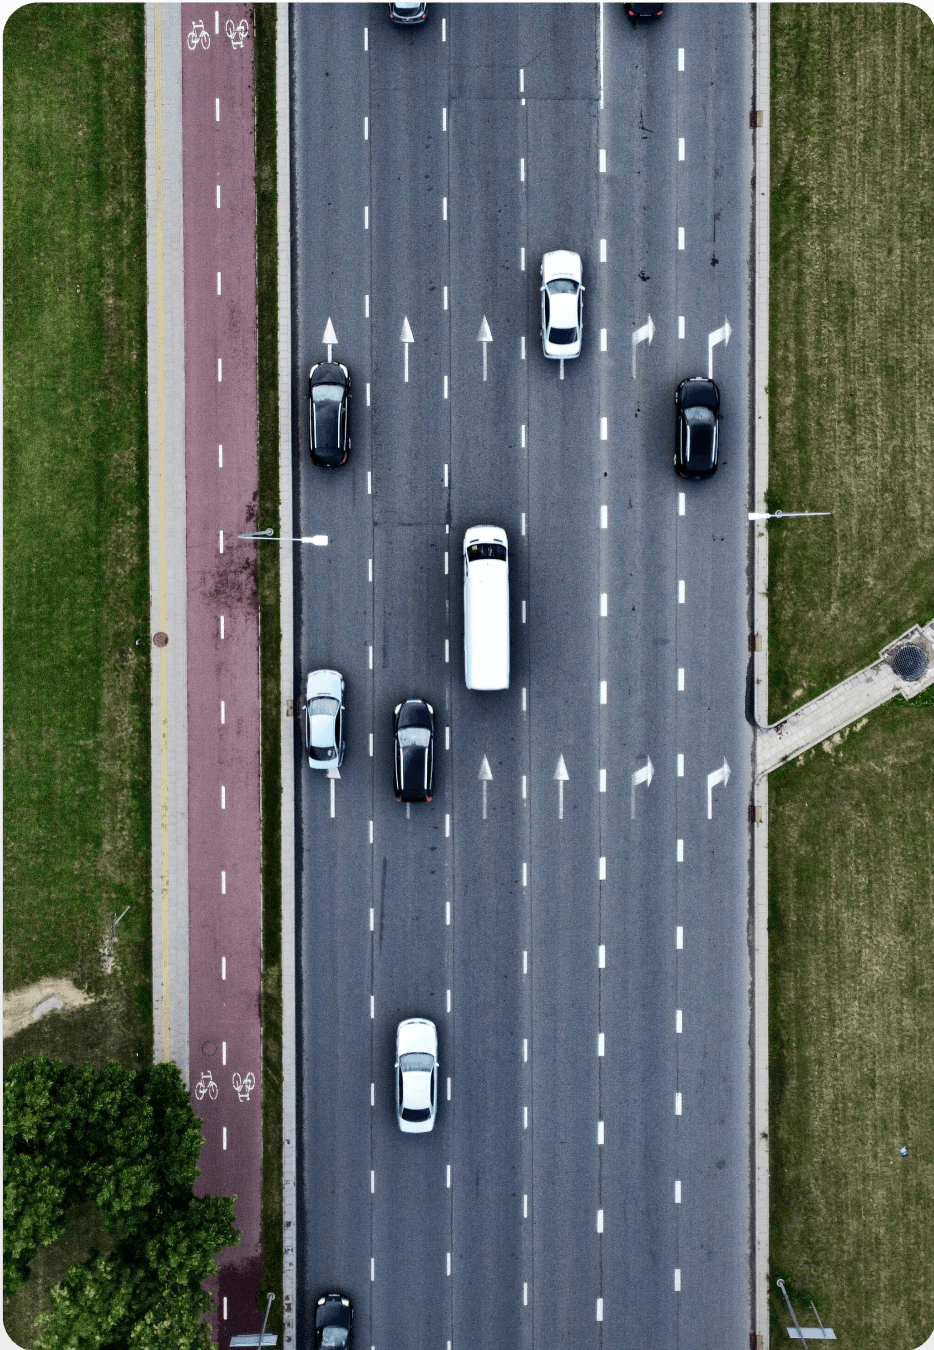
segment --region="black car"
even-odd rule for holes
[[[390,19],[395,23],[408,26],[420,24],[424,22],[427,12],[427,4],[422,0],[394,0],[389,6]]]
[[[676,391],[677,429],[674,462],[677,473],[682,477],[695,478],[709,477],[716,471],[718,459],[719,391],[713,380],[702,377],[692,377],[681,382]]]
[[[412,698],[397,705],[394,711],[393,727],[394,774],[396,799],[402,801],[430,801],[433,788],[433,761],[434,717],[433,708],[425,700]]]
[[[346,462],[350,448],[349,419],[349,404],[351,393],[350,377],[346,366],[333,362],[324,362],[312,366],[309,375],[309,418],[311,458],[315,464],[326,467],[338,467]]]
[[[663,5],[658,3],[627,3],[626,8],[627,15],[633,21],[640,19],[654,19],[662,16],[663,10]]]
[[[350,1301],[339,1294],[329,1293],[318,1299],[315,1318],[315,1350],[349,1350],[353,1313]]]

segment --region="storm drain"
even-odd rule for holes
[[[919,680],[926,672],[928,668],[928,657],[924,649],[917,645],[908,643],[902,646],[897,652],[891,662],[893,670],[901,679],[911,682]]]

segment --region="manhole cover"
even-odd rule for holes
[[[153,645],[159,648],[165,647],[168,643],[168,635],[161,631],[154,633],[152,640]]]
[[[203,1044],[202,1049],[204,1054],[210,1056],[215,1054],[217,1050],[217,1045],[213,1041],[209,1041]]]
[[[907,681],[915,681],[921,678],[926,672],[928,668],[928,658],[926,652],[920,647],[914,644],[906,644],[901,647],[892,660],[892,668],[899,677]]]

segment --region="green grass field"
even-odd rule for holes
[[[151,1059],[150,923],[149,670],[147,647],[134,645],[148,630],[144,32],[143,6],[78,4],[25,6],[11,15],[4,31],[4,980],[8,992],[47,976],[67,976],[98,1001],[73,1014],[54,1014],[4,1042],[5,1062],[41,1048],[72,1061],[117,1059],[131,1066]],[[5,1326],[16,1341],[29,1344],[35,1288],[5,1305]],[[105,974],[100,956],[113,915],[131,906],[118,931],[114,973]]]
[[[934,428],[925,397],[934,363],[934,26],[921,10],[908,6],[775,5],[772,7],[772,198],[770,434],[770,500],[784,509],[831,509],[833,519],[770,526],[770,722],[874,658],[889,638],[934,614]],[[770,1013],[771,1331],[778,1344],[790,1319],[773,1281],[784,1276],[801,1320],[813,1325],[809,1302],[852,1350],[915,1350],[934,1329],[930,1268],[934,1182],[934,910],[934,696],[929,692],[909,704],[898,698],[828,750],[820,746],[770,779]]]
[[[770,527],[769,624],[771,722],[877,657],[889,638],[934,616],[934,425],[928,398],[934,364],[934,26],[923,11],[911,5],[773,5],[771,75],[770,500],[783,510],[831,510],[831,519],[791,521]]]

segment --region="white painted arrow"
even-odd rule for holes
[[[708,378],[713,379],[713,348],[720,343],[727,345],[732,331],[728,321],[729,320],[725,320],[724,325],[708,334]]]
[[[632,774],[631,807],[631,818],[635,819],[635,809],[636,789],[637,785],[644,783],[648,786],[650,785],[654,774],[654,769],[650,758],[647,757],[646,765]]]
[[[483,382],[487,381],[487,345],[492,342],[492,334],[486,317],[484,314],[477,339],[483,345]]]
[[[636,379],[636,347],[646,340],[651,345],[654,336],[655,326],[650,314],[645,324],[633,331],[632,338],[632,377]]]
[[[408,365],[408,347],[415,340],[407,317],[405,315],[401,332],[400,339],[404,345],[404,381],[408,382],[409,378]]]
[[[569,776],[564,759],[562,754],[559,759],[554,775],[554,780],[558,781],[559,793],[559,809],[558,811],[559,819],[563,819],[563,793],[564,783],[569,780]]]
[[[482,784],[482,819],[487,820],[487,785],[489,781],[492,781],[493,775],[486,755],[484,754],[478,775],[478,777]]]
[[[340,775],[339,770],[335,767],[327,769],[327,777],[330,781],[330,814],[331,818],[335,818],[335,809],[336,805],[335,796],[335,782],[340,779]]]
[[[321,341],[328,346],[328,352],[327,359],[329,363],[332,359],[332,345],[338,345],[338,340],[330,315]]]
[[[728,783],[731,771],[725,757],[723,763],[720,769],[715,770],[707,775],[708,819],[712,819],[712,795],[714,786]]]

